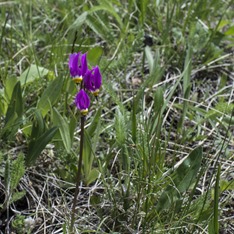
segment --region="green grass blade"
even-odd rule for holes
[[[137,107],[136,102],[135,100],[137,99],[133,98],[132,112],[131,117],[131,127],[132,139],[135,144],[136,144],[137,138],[137,120],[136,116],[137,110],[136,112]]]

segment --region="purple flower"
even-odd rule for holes
[[[75,99],[75,103],[77,107],[83,115],[86,115],[88,113],[88,109],[90,105],[90,101],[89,97],[86,92],[85,92],[82,88],[76,96]]]
[[[92,71],[88,70],[84,78],[84,87],[88,90],[92,92],[95,96],[97,96],[102,83],[102,77],[98,66],[96,66],[91,70]]]
[[[87,53],[83,54],[80,52],[78,53],[74,53],[70,55],[69,60],[69,64],[70,74],[73,79],[76,83],[80,83],[85,75],[88,69],[87,60],[86,55],[87,57]]]

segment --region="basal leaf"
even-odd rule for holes
[[[16,159],[16,160],[13,161],[11,167],[11,181],[10,188],[12,192],[17,186],[20,180],[23,176],[25,172],[24,159],[24,155],[23,153],[19,153]]]
[[[172,183],[166,187],[166,188],[159,199],[158,204],[157,202],[156,208],[157,212],[161,212],[162,210],[167,209],[176,202],[181,199],[182,193],[184,193],[196,179],[196,175],[197,175],[201,164],[202,156],[202,148],[203,147],[199,146],[190,153],[189,155],[183,162],[175,171],[171,177],[172,181]]]
[[[29,145],[28,149],[28,153],[25,158],[26,160],[26,166],[30,166],[34,164],[36,160],[42,151],[50,141],[51,141],[57,130],[57,127],[54,127],[48,130],[44,133],[38,138],[37,139],[30,142]]]
[[[117,109],[116,109],[115,122],[116,139],[116,140],[118,144],[118,145],[122,147],[125,143],[127,131],[126,133],[126,127],[125,118],[123,114],[118,107]]]
[[[150,73],[151,74],[154,68],[154,61],[153,54],[149,46],[146,46],[145,49],[145,54],[148,61]]]
[[[90,172],[87,178],[86,179],[86,184],[88,185],[96,180],[99,176],[100,172],[97,170],[99,169],[93,168]]]
[[[23,85],[24,85],[31,82],[35,81],[35,80],[40,78],[48,74],[49,70],[43,67],[38,66],[34,64],[31,64],[21,75],[19,78],[19,80],[22,86]]]
[[[21,117],[23,113],[23,105],[22,94],[20,82],[17,82],[14,88],[11,99],[10,103],[7,110],[5,122],[7,123],[12,116],[14,112],[15,113],[17,114],[17,117]]]
[[[78,30],[83,24],[86,20],[88,13],[86,10],[85,12],[84,12],[80,15],[79,16],[70,27],[69,29],[73,29]]]
[[[53,119],[54,125],[58,127],[60,134],[61,137],[65,148],[68,154],[69,153],[71,152],[72,143],[70,135],[70,132],[69,125],[66,119],[62,117],[56,108],[54,108],[53,111]]]
[[[122,20],[121,18],[117,13],[115,10],[115,8],[111,5],[113,4],[109,4],[109,1],[102,1],[102,2],[99,6],[95,6],[90,9],[89,12],[90,14],[98,11],[102,11],[106,12],[110,14],[115,18],[118,23],[121,29],[123,26]]]
[[[8,77],[5,82],[4,96],[7,101],[10,102],[14,88],[17,82],[17,78],[15,77]]]
[[[21,191],[19,192],[14,192],[12,195],[10,202],[10,204],[19,200],[25,196],[26,195],[26,191]]]
[[[31,135],[31,139],[36,139],[41,135],[44,133],[45,129],[45,125],[42,114],[41,113],[39,110],[36,110],[35,113],[35,115],[32,127]]]
[[[98,46],[96,47],[95,47],[89,50],[88,53],[87,58],[89,62],[92,66],[94,66],[98,64],[103,53],[103,51],[102,47]]]
[[[158,87],[155,92],[154,97],[154,109],[157,114],[161,109],[164,103],[164,101],[163,92],[161,87]]]
[[[13,138],[15,134],[18,130],[20,125],[22,122],[22,117],[24,109],[22,108],[24,107],[23,104],[22,94],[20,82],[17,82],[14,88],[11,99],[10,103],[8,106],[5,119],[5,125],[1,132],[1,133],[3,137],[8,139]]]
[[[100,121],[101,112],[101,108],[99,108],[94,117],[90,125],[87,130],[88,135],[91,137],[93,136],[98,125]]]
[[[56,78],[56,79],[51,82],[47,88],[43,93],[38,103],[37,108],[40,109],[43,117],[47,114],[50,109],[52,105],[54,105],[58,98],[59,98],[63,84],[63,78],[59,77]]]

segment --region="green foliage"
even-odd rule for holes
[[[98,168],[93,168],[93,166],[95,159],[95,152],[99,142],[99,138],[101,130],[101,117],[100,119],[101,113],[101,109],[98,109],[90,125],[86,131],[85,132],[85,136],[83,153],[84,175],[85,179],[85,183],[88,185],[93,182],[98,178],[100,173],[99,172]]]
[[[37,105],[37,107],[41,112],[43,117],[44,116],[45,116],[54,104],[55,104],[59,97],[60,96],[63,84],[63,79],[62,77],[58,77],[51,82],[43,93]]]
[[[41,135],[36,138],[32,138],[28,146],[28,152],[26,156],[25,155],[26,161],[26,166],[31,166],[35,163],[37,158],[39,157],[41,152],[52,139],[58,129],[57,127],[54,127],[44,131]],[[34,122],[35,125],[38,123]]]
[[[115,125],[116,137],[116,141],[119,146],[121,146],[125,143],[127,136],[126,126],[127,126],[125,121],[125,117],[123,113],[117,108],[116,111],[115,122],[114,127]]]
[[[95,47],[91,49],[88,52],[87,59],[91,65],[95,66],[95,65],[99,64],[99,62],[103,53],[103,51],[102,47]]]
[[[24,155],[25,154],[21,153],[17,156],[16,160],[13,161],[11,167],[11,177],[10,190],[13,191],[17,186],[20,180],[23,176],[25,172],[24,159]]]
[[[53,122],[56,127],[58,127],[60,133],[61,139],[68,154],[69,152],[70,154],[72,146],[72,142],[70,132],[69,125],[65,118],[62,117],[56,108],[54,108],[53,111]]]
[[[24,224],[25,217],[21,215],[18,214],[14,220],[13,219],[12,226],[17,232],[24,233],[25,229],[25,222]]]
[[[211,233],[210,230],[210,226],[214,226],[213,227],[212,233],[218,234],[219,232],[219,204],[220,192],[219,185],[220,181],[221,167],[219,164],[218,167],[216,178],[215,189],[214,206],[214,210],[213,219],[211,221],[212,224],[210,225],[209,223],[209,233]]]
[[[52,139],[56,132],[58,128],[57,127],[53,127],[49,129],[46,128],[46,125],[42,115],[40,111],[38,109],[35,113],[35,117],[33,121],[30,139],[28,146],[28,151],[25,157],[26,159],[26,166],[30,166],[34,164],[36,160],[39,156],[42,151],[46,146]]]
[[[191,1],[136,0],[54,1],[6,1],[1,3],[0,62],[0,143],[1,147],[0,160],[1,167],[0,174],[3,184],[0,196],[5,198],[0,212],[5,214],[11,203],[19,201],[25,194],[18,185],[27,168],[34,165],[48,143],[53,144],[53,157],[45,150],[43,155],[48,166],[36,167],[38,175],[42,169],[44,177],[55,175],[56,186],[52,187],[59,204],[69,203],[73,193],[74,176],[77,170],[76,163],[79,147],[79,117],[74,110],[73,100],[78,87],[70,80],[67,63],[70,52],[88,52],[89,67],[99,64],[103,77],[103,86],[97,101],[101,106],[98,110],[92,105],[86,119],[83,169],[82,187],[76,222],[77,231],[83,233],[198,233],[202,232],[213,233],[222,232],[228,223],[225,218],[234,185],[231,180],[231,162],[233,151],[233,92],[232,82],[234,33],[232,1],[205,0]],[[51,191],[51,183],[47,183],[40,201],[45,207],[46,217],[50,217],[49,197],[45,202],[46,190]],[[19,216],[10,224],[20,233],[24,232],[23,216]],[[63,227],[65,232],[66,213],[55,214],[58,223],[54,229]],[[223,165],[216,173],[213,166],[214,161]],[[48,218],[48,229],[54,220]],[[32,210],[37,206],[29,200]],[[59,232],[49,228],[46,232]],[[13,157],[7,152],[15,152]],[[225,223],[217,223],[221,218]]]
[[[22,117],[24,108],[23,103],[22,93],[21,88],[20,82],[17,82],[14,87],[11,97],[10,102],[8,106],[5,118],[5,124],[1,134],[3,137],[4,138],[11,139],[16,133],[19,128],[19,127],[22,122]]]
[[[183,198],[183,193],[194,183],[196,179],[196,175],[197,175],[201,165],[202,155],[202,149],[203,148],[199,147],[195,149],[189,154],[189,155],[175,171],[171,176],[169,176],[171,183],[163,192],[159,199],[159,200],[156,206],[156,211],[159,213],[165,209],[170,209],[171,206],[176,204],[177,202]]]
[[[39,79],[47,75],[49,71],[46,68],[38,66],[34,64],[31,64],[29,68],[28,68],[20,75],[19,80],[22,86],[32,82],[35,82],[35,80]]]
[[[24,191],[17,191],[17,187],[19,183],[21,178],[24,176],[25,172],[25,166],[24,155],[23,153],[19,153],[16,159],[11,161],[10,156],[7,156],[5,162],[3,162],[5,165],[5,170],[1,172],[0,171],[0,176],[3,176],[4,182],[5,192],[4,190],[5,195],[5,199],[2,204],[0,204],[1,209],[2,207],[2,212],[9,208],[10,204],[19,200],[23,197],[25,196],[26,192]],[[3,160],[3,156],[0,161],[1,164]]]

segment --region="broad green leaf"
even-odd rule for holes
[[[233,36],[234,34],[234,26],[229,27],[228,29],[224,34],[228,36],[230,35]]]
[[[26,166],[30,166],[34,164],[36,160],[39,156],[42,151],[50,141],[51,141],[57,130],[57,127],[54,127],[48,130],[44,133],[38,138],[37,139],[30,142],[29,145],[28,150],[28,154],[25,156]]]
[[[72,143],[74,138],[74,134],[77,124],[77,119],[75,115],[73,115],[70,117],[69,128],[71,141]]]
[[[70,27],[69,30],[71,29],[78,30],[83,24],[86,20],[88,13],[87,11],[86,11],[82,13],[74,22]]]
[[[234,180],[229,181],[227,180],[220,180],[220,188],[221,192],[223,192],[227,190],[234,190]]]
[[[5,138],[10,139],[14,137],[15,133],[18,131],[19,127],[22,122],[23,108],[23,104],[22,93],[21,89],[20,82],[17,82],[14,88],[9,106],[8,107],[5,120],[5,125],[1,132],[1,133],[4,139]]]
[[[146,46],[145,49],[145,53],[149,66],[150,74],[152,74],[154,67],[154,61],[153,54],[150,47],[148,46]]]
[[[17,117],[21,117],[23,113],[23,105],[22,94],[20,82],[17,82],[14,88],[11,99],[10,103],[7,110],[5,122],[7,123],[12,117],[12,116],[15,112],[17,115]]]
[[[138,5],[138,7],[140,11],[140,15],[139,19],[140,17],[140,22],[142,26],[144,25],[146,13],[147,12],[148,2],[150,0],[139,0],[141,1],[136,1],[136,2]]]
[[[157,204],[156,208],[157,212],[161,212],[162,210],[167,209],[178,201],[182,198],[182,193],[184,193],[196,179],[196,176],[200,168],[202,157],[202,148],[203,147],[199,146],[190,153],[189,155],[175,171],[171,177],[173,183],[167,186],[167,187],[163,192]]]
[[[89,173],[87,177],[86,178],[86,184],[88,185],[96,180],[99,176],[100,172],[97,170],[99,169],[93,168]]]
[[[26,195],[26,191],[21,191],[19,192],[14,192],[12,195],[10,202],[10,204],[19,200],[25,196]]]
[[[215,234],[214,221],[215,223],[214,218],[213,216],[212,218],[209,222],[208,229],[208,234]]]
[[[89,10],[89,14],[99,11],[102,11],[107,12],[113,16],[115,18],[119,25],[122,30],[123,26],[123,25],[121,17],[116,13],[115,9],[112,4],[109,3],[111,2],[104,0],[106,1],[102,0],[100,5],[99,6],[95,6],[93,7]]]
[[[160,87],[158,87],[155,92],[154,97],[154,109],[157,114],[159,111],[160,111],[164,104],[164,100],[162,88]]]
[[[100,121],[101,112],[101,108],[99,108],[94,117],[90,125],[87,130],[87,133],[90,137],[94,136],[96,129]]]
[[[84,135],[84,139],[83,154],[83,163],[84,167],[85,181],[89,176],[90,172],[92,168],[93,160],[93,155],[91,139],[87,132],[85,131]]]
[[[69,153],[71,152],[72,143],[70,135],[70,132],[69,125],[66,119],[62,117],[56,108],[54,108],[53,111],[53,121],[54,125],[58,127],[60,134],[61,137],[65,148],[68,154]]]
[[[97,146],[100,139],[99,137],[100,133],[101,120],[100,118],[101,112],[101,108],[99,108],[94,117],[89,127],[85,132],[84,150],[83,153],[84,154],[83,161],[85,176],[85,182],[88,184],[94,181],[97,177],[95,178],[96,173],[94,172],[92,168],[95,155],[96,147]]]
[[[31,134],[31,140],[35,140],[36,139],[41,135],[44,133],[45,129],[45,125],[42,114],[40,114],[42,113],[38,110],[35,111],[35,115],[34,119],[35,118],[33,122]]]
[[[98,17],[98,18],[92,15],[88,15],[87,18],[86,24],[100,37],[104,40],[108,41],[109,42],[113,41],[113,37],[111,27],[110,29],[109,25],[102,21],[102,19]]]
[[[35,80],[40,78],[48,74],[49,70],[43,67],[38,66],[34,64],[31,64],[33,65],[29,65],[31,66],[29,67],[23,72],[19,78],[19,80],[21,84],[21,85],[25,85],[25,84],[35,81]]]
[[[118,107],[117,109],[116,109],[115,120],[115,125],[116,137],[116,141],[118,144],[118,145],[122,147],[125,143],[127,131],[126,133],[126,127],[125,118],[123,114]]]
[[[25,172],[24,159],[24,155],[23,153],[19,153],[16,159],[16,160],[13,161],[11,167],[11,181],[10,188],[13,193],[14,188],[15,190],[20,180],[23,176]]]
[[[2,92],[1,91],[0,89],[0,116],[3,115],[3,117],[6,113],[7,109],[7,103]]]
[[[10,102],[14,88],[17,82],[17,78],[15,77],[8,77],[6,80],[5,84],[4,95],[5,99],[9,102]]]
[[[63,78],[59,77],[56,78],[56,79],[52,81],[43,93],[38,103],[37,108],[40,109],[43,117],[47,114],[51,107],[51,106],[55,104],[61,93],[62,88],[63,84]]]
[[[98,64],[103,53],[103,51],[102,47],[98,46],[96,47],[95,47],[89,50],[88,53],[87,58],[89,62],[92,66],[94,66]]]
[[[6,193],[9,193],[10,191],[10,162],[9,157],[8,155],[6,161],[5,165],[4,178],[4,182]]]

